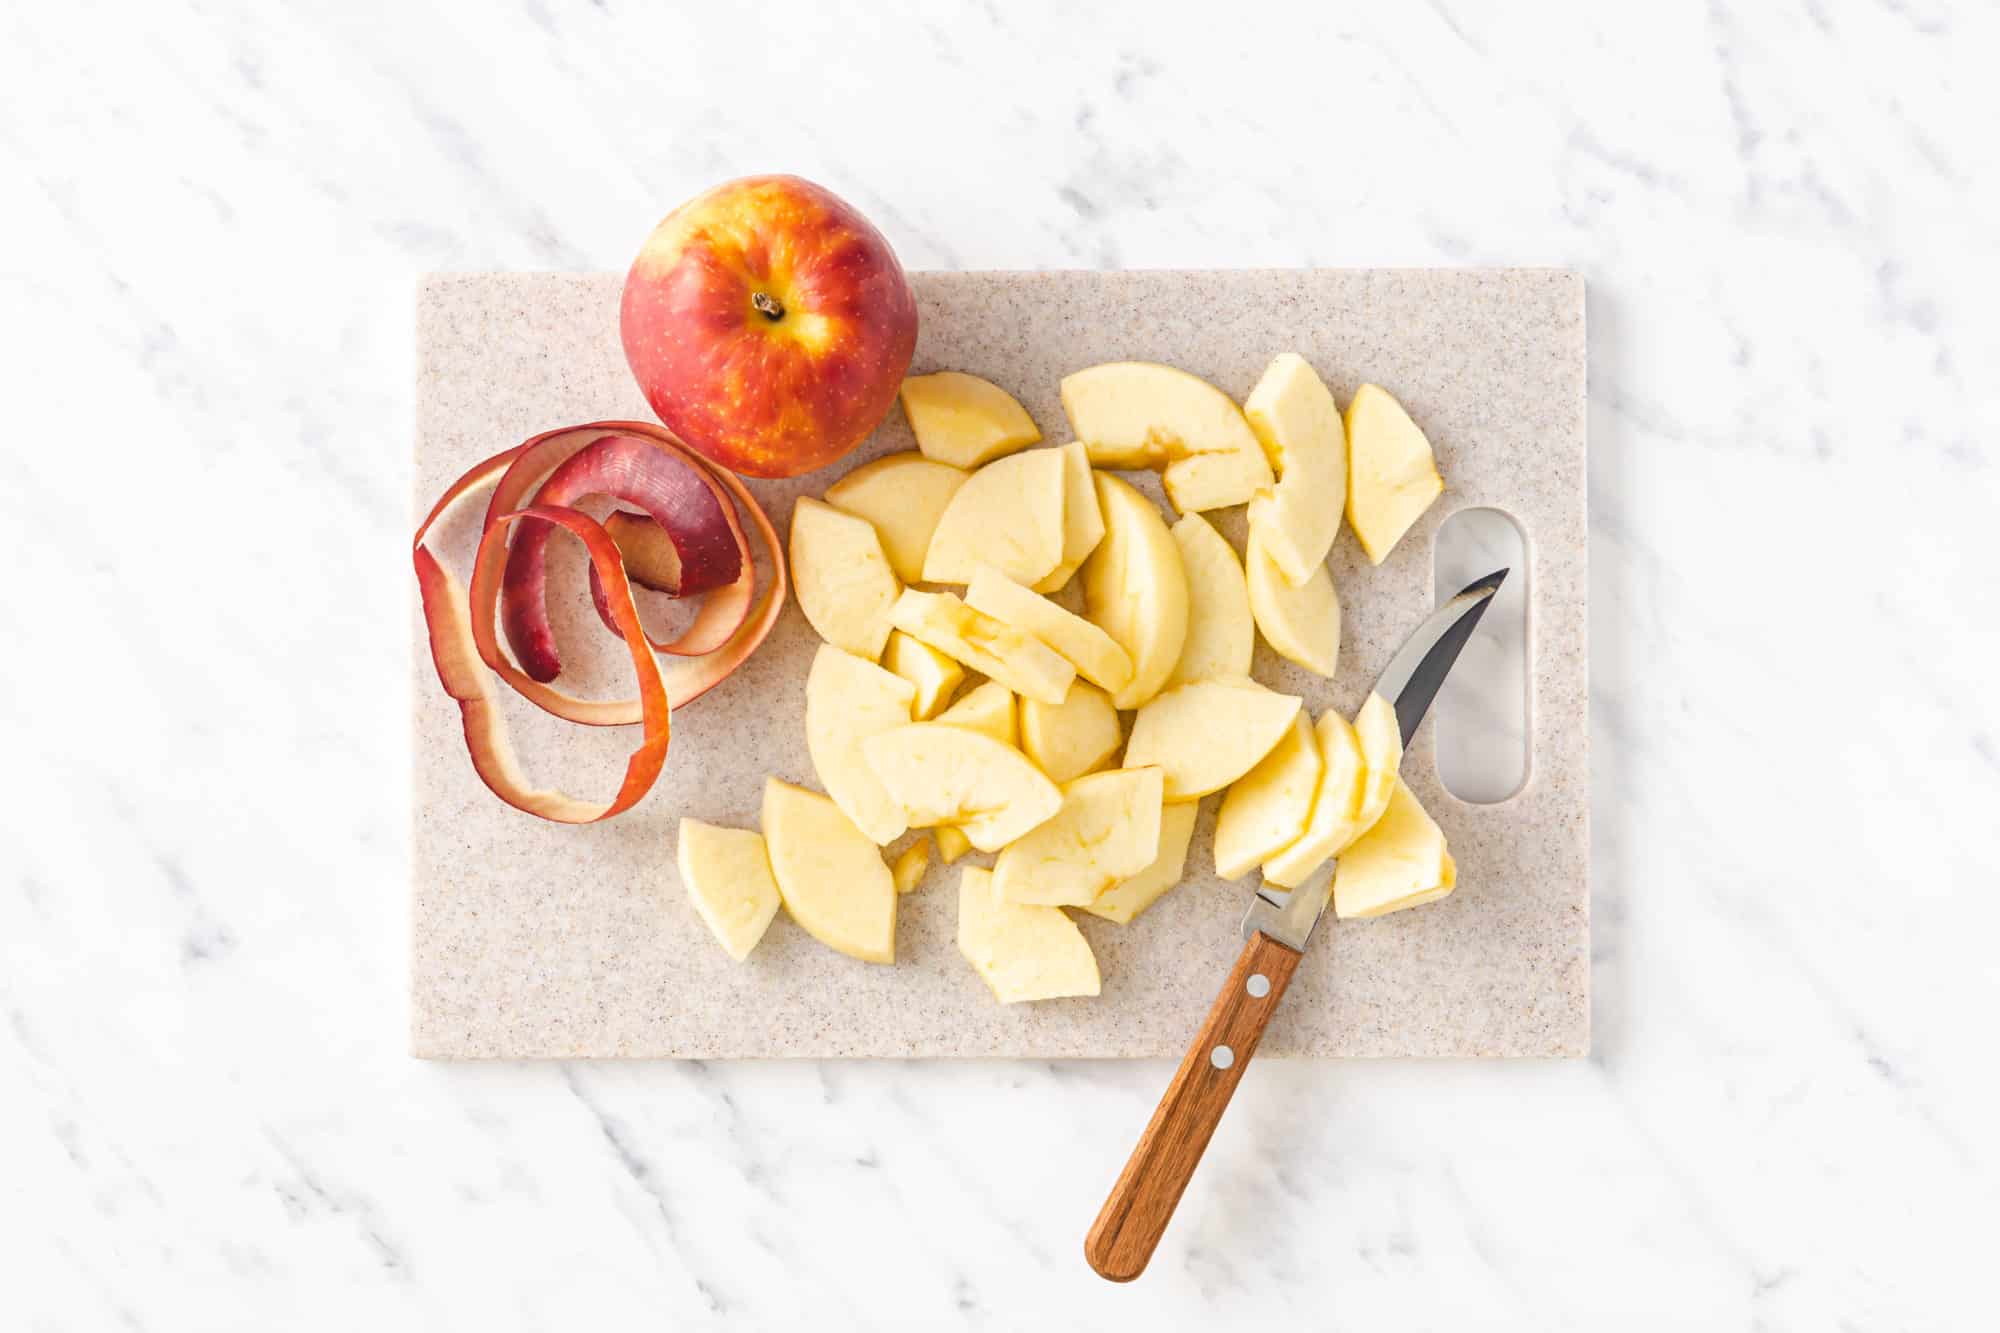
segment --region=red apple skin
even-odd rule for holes
[[[733,472],[764,478],[791,477],[835,462],[866,438],[892,407],[914,351],[918,322],[915,299],[904,271],[883,234],[831,191],[795,176],[745,177],[714,187],[677,208],[655,228],[628,273],[621,304],[621,333],[628,364],[652,409],[666,426],[695,450]]]

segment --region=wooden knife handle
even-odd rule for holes
[[[1147,1265],[1302,956],[1259,932],[1250,937],[1086,1238],[1085,1258],[1102,1277],[1121,1282],[1137,1278]]]

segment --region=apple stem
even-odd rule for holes
[[[764,292],[759,291],[752,296],[752,306],[774,323],[781,318],[785,312],[783,307],[775,298]]]

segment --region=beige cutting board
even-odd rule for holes
[[[1326,682],[1257,650],[1258,679],[1351,713],[1399,640],[1433,604],[1432,547],[1438,524],[1457,509],[1488,504],[1512,513],[1528,534],[1532,767],[1527,788],[1502,805],[1464,805],[1440,788],[1427,727],[1404,764],[1406,779],[1449,834],[1460,887],[1445,901],[1371,922],[1324,923],[1261,1050],[1285,1056],[1576,1056],[1587,1051],[1589,998],[1584,289],[1577,276],[1556,271],[1322,271],[916,274],[922,325],[913,370],[969,369],[1020,397],[1052,443],[1070,438],[1057,396],[1062,373],[1105,360],[1152,359],[1185,367],[1241,399],[1274,353],[1295,349],[1311,361],[1343,402],[1366,379],[1388,385],[1432,438],[1448,488],[1382,567],[1372,569],[1345,528],[1330,559],[1345,611],[1339,675]],[[1246,887],[1214,878],[1208,838],[1218,797],[1205,800],[1185,882],[1129,927],[1080,917],[1104,973],[1102,997],[1000,1007],[955,950],[956,869],[934,864],[922,888],[903,899],[894,967],[864,965],[826,950],[781,914],[747,964],[733,964],[707,934],[678,884],[673,845],[680,815],[754,828],[766,774],[815,786],[803,738],[803,682],[816,640],[794,605],[759,654],[720,688],[676,714],[667,772],[639,807],[601,826],[550,825],[502,806],[474,778],[415,617],[412,1049],[431,1058],[880,1056],[1179,1057],[1237,954]],[[618,275],[450,275],[427,280],[418,297],[417,514],[470,463],[548,428],[606,418],[650,418],[624,364],[617,335]],[[594,798],[614,790],[634,731],[558,725],[510,698],[517,746],[532,775]],[[630,694],[616,648],[587,612],[574,541],[551,545],[557,628],[581,691]],[[797,482],[752,484],[783,534],[796,495],[819,492],[853,463],[914,445],[899,409],[849,461]],[[480,505],[441,530],[435,549],[463,576]],[[1241,511],[1227,511],[1221,526],[1241,547]]]

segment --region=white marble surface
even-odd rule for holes
[[[1991,1326],[1990,1247],[2000,1216],[1996,850],[2000,709],[1994,702],[2000,237],[1992,9],[1931,1],[1387,8],[1377,21],[1316,18],[1325,7],[1008,6],[272,4],[18,6],[0,21],[0,349],[6,408],[0,715],[7,765],[0,933],[0,1325],[34,1330],[769,1327],[1195,1328],[1285,1316],[1311,1328],[1951,1329]],[[1079,1238],[1167,1073],[1157,1064],[435,1067],[403,1055],[411,286],[429,268],[618,268],[663,208],[721,176],[777,167],[820,178],[875,216],[913,267],[1556,263],[1591,281],[1597,1053],[1577,1064],[1266,1064],[1254,1069],[1151,1274],[1131,1289],[1103,1285],[1081,1265]]]

